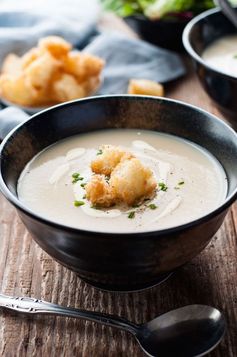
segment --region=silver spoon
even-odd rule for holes
[[[220,7],[220,8],[222,12],[237,29],[237,15],[235,11],[228,1],[229,0],[214,0],[215,5]]]
[[[119,317],[100,313],[61,306],[36,299],[25,297],[9,297],[0,294],[0,307],[28,314],[42,314],[55,315],[85,319],[110,326],[119,328],[133,334],[143,350],[148,356],[171,357],[185,357],[202,356],[206,354],[216,347],[224,335],[226,327],[225,320],[222,314],[215,308],[203,305],[189,305],[166,313],[144,324],[138,325]]]

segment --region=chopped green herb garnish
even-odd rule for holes
[[[76,172],[72,174],[72,178],[78,178],[80,175],[81,174]]]
[[[86,199],[86,195],[83,195],[83,199]]]
[[[154,204],[150,204],[148,207],[153,210],[154,210],[158,207]]]
[[[181,182],[178,182],[177,186],[174,187],[175,190],[179,190],[180,189],[179,185],[180,186],[184,185],[185,182],[183,181],[179,181]]]
[[[161,182],[159,183],[158,183],[160,190],[165,192],[165,190],[166,192],[168,188],[166,184],[162,182]]]
[[[72,174],[72,178],[73,178],[72,182],[73,184],[84,179],[83,177],[80,177],[80,173],[78,173],[76,172]]]
[[[131,211],[128,215],[128,218],[131,219],[135,218],[135,211]]]
[[[74,202],[74,206],[77,207],[84,205],[86,203],[83,201],[79,201],[75,200]]]
[[[77,182],[79,180],[77,179],[73,179],[72,182],[73,184]]]
[[[80,185],[83,189],[85,187],[86,183],[81,183]]]
[[[99,149],[96,155],[101,155],[103,153],[102,149]]]
[[[81,177],[78,176],[77,178],[73,178],[72,182],[73,184],[79,181],[85,180],[83,179],[85,178]]]

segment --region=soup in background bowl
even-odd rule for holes
[[[35,115],[10,133],[1,145],[0,178],[1,191],[10,202],[15,205],[22,220],[38,244],[49,254],[62,264],[77,272],[81,278],[97,287],[112,290],[137,290],[159,283],[173,271],[194,257],[205,247],[221,225],[229,207],[236,197],[237,181],[237,135],[230,127],[210,114],[192,106],[172,100],[151,97],[121,96],[97,97],[65,103]],[[90,178],[90,164],[102,144],[110,144],[123,147],[139,159],[144,166],[150,167],[158,183],[155,195],[142,203],[142,207],[115,207],[99,209],[97,217],[88,215],[88,211],[94,210],[87,199],[83,198],[83,188],[79,182],[86,183]],[[107,218],[99,216],[117,209],[119,217]],[[75,169],[84,180],[72,183]],[[86,202],[80,206],[74,206],[74,200]],[[176,201],[177,207],[170,211],[169,205]],[[135,218],[128,217],[131,210],[135,212]]]
[[[197,74],[200,81],[203,87],[207,93],[235,129],[237,129],[237,103],[236,99],[237,93],[237,73],[235,67],[235,62],[237,60],[234,56],[233,45],[236,41],[236,29],[228,19],[224,15],[218,7],[217,9],[208,10],[197,16],[188,23],[183,33],[183,43],[186,50],[194,61]],[[220,60],[219,55],[217,57],[217,52],[222,53],[223,60]],[[215,56],[212,55],[214,50]],[[237,12],[237,8],[234,10]],[[230,66],[232,67],[230,71]]]
[[[207,47],[202,54],[202,58],[208,65],[226,74],[237,78],[237,34],[227,35],[220,38],[216,40]]]

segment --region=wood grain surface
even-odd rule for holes
[[[237,266],[236,262],[237,254],[237,204],[233,205],[222,227],[206,249],[191,262],[178,271],[167,281],[159,286],[141,293],[110,293],[97,290],[81,281],[74,273],[61,266],[57,263],[38,247],[24,227],[17,215],[15,209],[0,195],[0,291],[6,294],[19,296],[21,295],[30,296],[69,306],[115,314],[119,315],[138,323],[146,321],[169,310],[188,304],[198,303],[212,305],[223,311],[227,319],[228,331],[222,343],[208,356],[215,357],[237,357]],[[142,353],[135,341],[129,334],[88,322],[72,319],[46,317],[48,318],[27,318],[13,315],[5,312],[0,312],[0,356],[8,357],[19,356],[50,356],[117,357],[143,357]],[[215,114],[220,115],[201,88],[194,74],[190,72],[188,76],[166,87],[167,96],[185,101],[199,106]],[[111,22],[106,18],[103,23],[106,27]],[[118,28],[128,31],[120,22]]]

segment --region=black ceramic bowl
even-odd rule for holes
[[[179,52],[184,50],[182,42],[182,35],[183,31],[189,20],[190,19],[179,19],[155,20],[151,20],[142,15],[136,15],[132,16],[126,17],[124,19],[127,24],[142,38],[148,42],[161,47]]]
[[[228,126],[220,120],[208,113],[192,106],[171,100],[159,98],[138,96],[121,96],[97,97],[65,103],[51,108],[35,115],[26,122],[20,125],[9,134],[2,143],[0,149],[0,187],[3,194],[16,208],[22,220],[38,244],[50,255],[63,265],[77,272],[82,279],[98,287],[115,290],[134,290],[151,286],[162,280],[177,268],[181,266],[197,255],[208,243],[222,223],[229,207],[237,196],[237,134]],[[41,150],[61,139],[80,133],[106,129],[108,128],[131,128],[152,130],[175,135],[188,139],[202,146],[211,152],[222,164],[227,174],[229,185],[228,194],[224,203],[214,211],[199,219],[190,223],[173,228],[145,233],[120,234],[100,233],[75,229],[50,221],[33,212],[18,200],[16,189],[18,177],[28,161]]]
[[[226,35],[232,34],[236,34],[236,30],[227,18],[221,13],[219,9],[213,9],[203,13],[191,20],[184,30],[183,37],[183,43],[185,48],[194,60],[196,71],[202,85],[208,94],[217,106],[230,121],[235,128],[237,128],[237,78],[231,76],[213,68],[204,61],[201,56],[206,47],[216,40]],[[235,9],[235,10],[237,14],[237,9]]]

